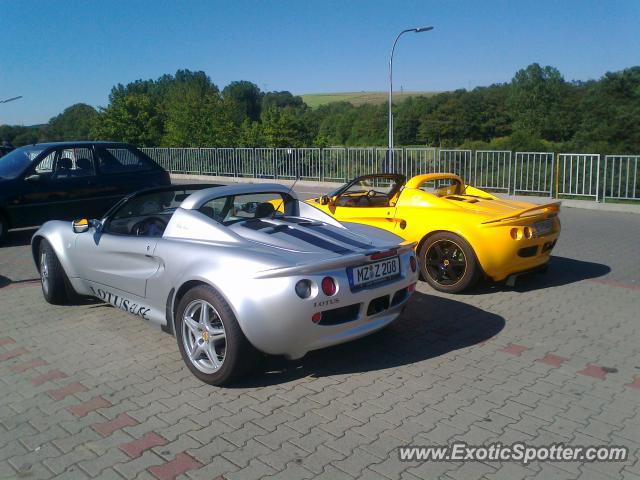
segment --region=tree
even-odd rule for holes
[[[284,108],[280,109],[273,106],[262,112],[262,133],[267,147],[303,147],[311,144],[312,138],[306,129],[299,112],[292,108]]]
[[[17,146],[41,140],[96,138],[128,141],[142,146],[201,147],[271,147],[382,146],[387,144],[387,113],[385,104],[365,104],[356,106],[347,102],[337,102],[310,109],[301,98],[286,91],[262,93],[256,85],[247,81],[230,82],[221,92],[207,75],[200,71],[179,70],[174,74],[165,74],[154,80],[139,80],[112,88],[108,105],[97,112],[89,105],[74,104],[44,126],[0,126],[0,140],[7,140]],[[605,74],[601,79],[584,82],[566,82],[558,70],[552,67],[533,64],[518,71],[509,83],[410,98],[394,104],[395,140],[397,146],[428,145],[455,148],[462,146],[471,148],[567,151],[574,150],[601,153],[639,153],[640,147],[640,66]]]
[[[585,149],[598,153],[622,153],[637,154],[640,150],[640,79],[640,67],[634,67],[619,72],[607,73],[599,82],[590,82],[582,87],[584,91],[582,100],[579,105],[580,117],[580,122],[572,143],[574,148]]]
[[[264,95],[262,101],[262,109],[266,110],[272,107],[282,108],[289,107],[304,109],[307,109],[306,105],[300,96],[293,96],[289,91],[281,91],[279,92],[269,92]]]
[[[47,125],[42,128],[40,134],[40,141],[86,140],[91,139],[91,132],[94,127],[98,117],[98,112],[92,107],[82,103],[78,103],[67,108],[60,114],[52,118]]]
[[[248,81],[233,81],[223,89],[222,95],[224,99],[236,104],[241,115],[240,122],[244,121],[244,116],[253,121],[258,121],[260,118],[261,110],[262,94],[257,85]]]
[[[95,138],[105,140],[111,140],[128,142],[140,146],[158,146],[162,137],[162,121],[157,106],[152,100],[151,95],[147,93],[131,93],[124,95],[115,87],[112,92],[110,105],[101,111],[94,129],[90,134]]]
[[[246,118],[241,125],[239,136],[238,146],[247,148],[256,147],[265,147],[265,140],[263,136],[262,127],[262,123],[252,121]]]
[[[555,68],[550,66],[542,67],[538,64],[534,63],[516,73],[511,83],[508,99],[508,103],[513,121],[513,130],[523,130],[531,134],[551,140],[561,140],[565,138],[561,125],[563,98],[567,91],[568,87],[559,71]]]
[[[163,92],[161,104],[165,117],[164,134],[161,141],[163,146],[180,147],[191,147],[218,146],[220,140],[216,131],[216,119],[220,119],[222,108],[219,90],[203,72],[192,72],[188,70],[177,71],[175,79],[163,78]]]

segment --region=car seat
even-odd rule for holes
[[[257,205],[254,218],[264,218],[270,216],[275,212],[275,208],[273,204],[268,202],[264,202]]]
[[[67,157],[62,157],[64,158],[59,158],[55,164],[54,173],[57,178],[66,178],[71,176],[72,160]]]
[[[78,158],[76,161],[76,168],[77,166],[76,174],[79,176],[88,176],[93,175],[93,165],[91,160],[87,158]]]

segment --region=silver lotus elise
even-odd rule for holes
[[[100,220],[48,221],[32,237],[32,252],[41,277],[44,297],[49,303],[65,304],[80,296],[91,296],[161,326],[167,332],[175,334],[181,355],[189,369],[202,381],[218,385],[247,372],[262,353],[299,359],[309,351],[362,337],[388,325],[400,315],[414,289],[419,274],[411,244],[403,244],[401,238],[377,228],[355,224],[343,224],[297,198],[287,187],[275,184],[222,186],[190,185],[160,187],[135,193],[121,200]]]

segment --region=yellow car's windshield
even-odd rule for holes
[[[387,206],[404,184],[404,177],[397,175],[382,175],[363,176],[356,179],[336,192],[336,205],[340,206],[355,207],[372,207]]]

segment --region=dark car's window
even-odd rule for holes
[[[153,170],[156,165],[141,152],[129,147],[97,147],[99,162],[99,169],[102,174],[107,174],[129,173]]]
[[[0,178],[11,179],[16,178],[28,168],[31,163],[44,149],[45,147],[31,146],[29,147],[22,147],[14,150],[0,158]]]
[[[137,195],[131,198],[124,203],[111,214],[104,229],[105,232],[123,235],[146,236],[162,236],[164,229],[178,206],[192,193],[198,190],[193,188],[164,191],[154,191]]]
[[[56,157],[58,156],[58,152],[55,150],[46,155],[45,157],[41,159],[35,167],[35,173],[40,174],[52,174]]]
[[[293,213],[294,203],[293,198],[289,195],[276,192],[272,193],[255,193],[225,196],[214,199],[204,204],[198,211],[221,223],[227,225],[251,219],[269,217],[279,214],[290,215]]]
[[[37,164],[34,172],[43,175],[49,175],[57,179],[65,179],[83,177],[87,177],[95,175],[95,163],[92,149],[85,147],[80,147],[76,148],[59,148],[52,151]]]

